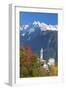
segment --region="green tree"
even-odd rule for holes
[[[20,77],[28,77],[29,75],[28,69],[24,66],[21,66],[20,69]]]
[[[34,55],[32,59],[32,64],[31,68],[32,76],[34,77],[39,76],[40,63],[38,57]]]

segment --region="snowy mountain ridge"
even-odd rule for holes
[[[38,27],[43,31],[49,30],[50,32],[50,30],[53,31],[57,31],[58,29],[58,25],[53,25],[49,24],[49,25],[43,22],[37,21],[35,21],[31,24],[28,24],[20,26],[20,30],[23,31],[21,30],[26,30],[30,28],[31,25],[33,26],[31,30],[32,31],[34,31],[34,28],[37,27]]]

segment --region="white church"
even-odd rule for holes
[[[43,48],[41,48],[40,53],[40,62],[43,63],[43,69],[44,67],[47,71],[49,68],[49,66],[54,65],[55,65],[55,59],[54,58],[50,58],[47,63],[47,60],[44,60],[43,57],[43,50],[44,52]]]

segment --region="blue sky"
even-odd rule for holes
[[[58,14],[56,13],[43,13],[29,12],[20,12],[20,25],[24,25],[33,23],[34,21],[38,21],[43,22],[47,24],[57,25],[58,23]]]

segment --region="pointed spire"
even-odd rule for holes
[[[43,48],[41,48],[40,53],[40,60],[43,60]]]

